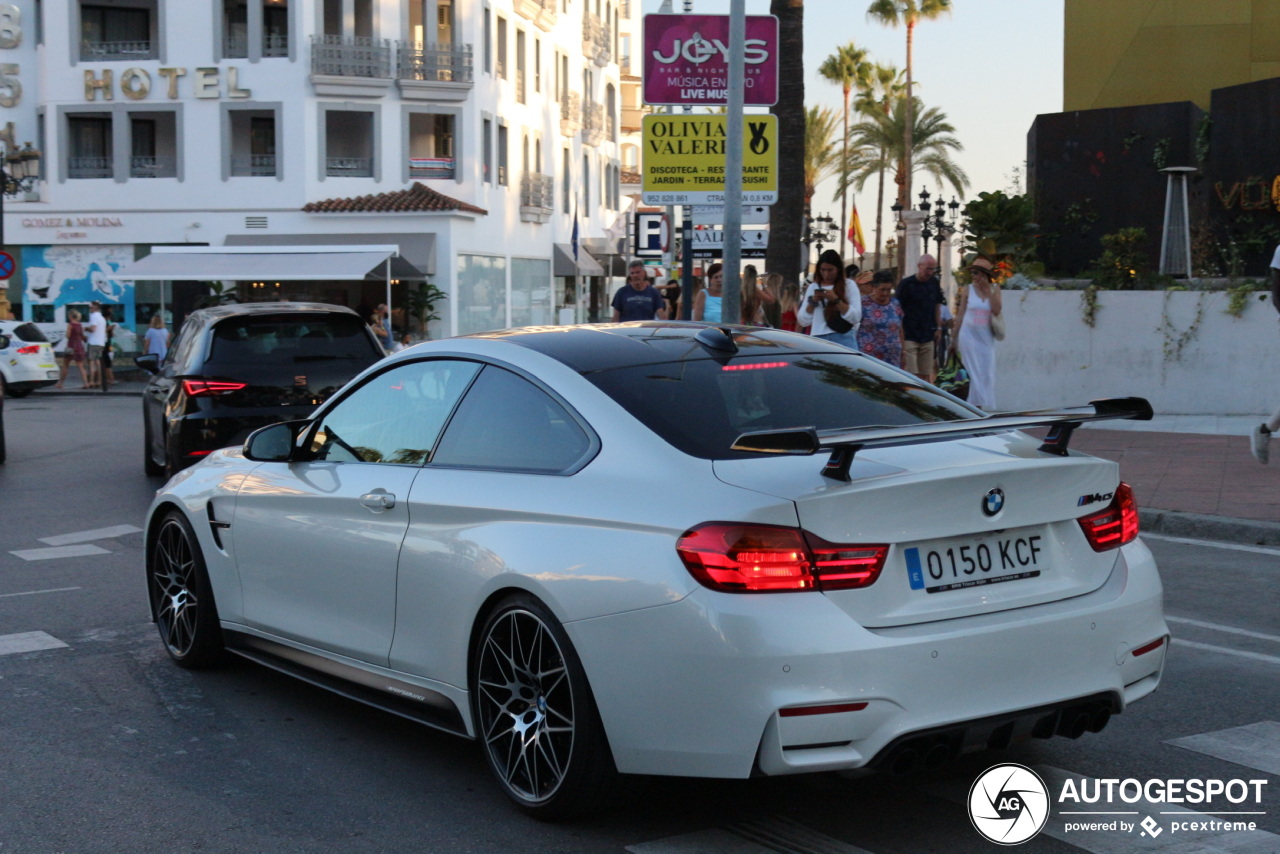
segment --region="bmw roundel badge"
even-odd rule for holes
[[[984,514],[989,517],[997,515],[1003,508],[1005,501],[1005,495],[1002,489],[997,487],[988,491],[984,497],[982,505],[982,509]]]

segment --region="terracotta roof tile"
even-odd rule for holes
[[[308,203],[302,209],[304,213],[334,213],[431,212],[460,211],[486,215],[488,211],[443,194],[415,181],[411,186],[403,190],[348,198],[337,198]]]
[[[620,174],[620,183],[625,184],[642,184],[642,175],[638,172],[622,171]]]

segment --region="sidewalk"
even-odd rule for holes
[[[1070,447],[1120,463],[1120,477],[1134,488],[1144,531],[1167,535],[1224,540],[1244,544],[1280,545],[1280,438],[1272,441],[1270,465],[1260,465],[1250,454],[1248,432],[1262,422],[1262,416],[1158,416],[1150,422],[1110,421],[1084,427],[1075,433]],[[42,389],[27,400],[48,396],[103,396],[99,389],[66,388],[62,390]],[[145,383],[131,378],[112,387],[108,395],[140,395]]]

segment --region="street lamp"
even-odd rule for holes
[[[823,247],[834,242],[838,234],[838,226],[832,217],[826,214],[822,214],[816,217],[806,216],[805,225],[805,231],[802,241],[806,247],[806,270],[808,266],[810,254],[809,246],[816,243],[819,258],[823,251]]]

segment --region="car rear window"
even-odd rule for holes
[[[13,330],[11,334],[19,340],[31,343],[35,343],[48,342],[48,338],[44,334],[38,327],[31,323],[24,323],[16,326]]]
[[[309,314],[304,316],[288,316],[270,315],[233,317],[218,322],[213,330],[208,362],[222,366],[260,363],[264,361],[318,362],[344,360],[367,362],[381,357],[361,320],[354,316]]]
[[[729,449],[741,433],[811,427],[819,429],[901,425],[975,417],[978,412],[935,388],[922,386],[905,374],[871,358],[851,352],[844,354],[793,354],[734,359],[726,363],[709,358],[590,372],[584,376],[656,433],[683,452],[705,459],[732,459],[758,455]]]

